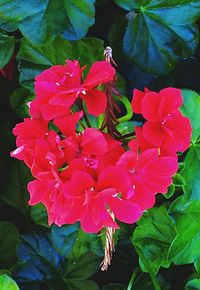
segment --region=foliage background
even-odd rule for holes
[[[0,289],[18,289],[14,279],[21,289],[34,290],[98,290],[141,290],[145,289],[182,290],[200,289],[200,98],[198,94],[200,87],[200,58],[199,35],[200,1],[178,0],[85,0],[81,1],[71,0],[0,0],[0,137],[0,186]],[[15,141],[11,129],[28,115],[26,103],[34,97],[33,89],[35,76],[48,67],[57,64],[64,63],[65,59],[78,59],[81,63],[90,65],[93,61],[103,59],[103,50],[106,45],[112,46],[114,58],[119,66],[119,90],[131,99],[133,88],[142,89],[146,86],[155,91],[168,86],[183,88],[184,103],[182,113],[192,120],[193,134],[190,149],[180,157],[179,171],[174,178],[166,196],[158,196],[156,206],[144,214],[137,225],[122,225],[116,236],[116,251],[113,258],[112,265],[105,274],[98,269],[103,255],[104,236],[91,235],[83,233],[78,224],[60,227],[54,226],[50,228],[47,225],[46,212],[42,205],[29,207],[27,202],[29,198],[26,187],[31,178],[29,171],[23,163],[9,157],[9,152],[15,148]],[[121,124],[128,131],[132,124]],[[133,121],[141,121],[134,117]]]

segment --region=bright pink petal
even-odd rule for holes
[[[145,119],[149,121],[156,121],[160,120],[160,116],[158,111],[160,104],[160,103],[162,100],[162,98],[158,93],[154,92],[150,92],[146,94],[145,95],[142,100],[141,107],[141,112]]]
[[[141,106],[143,98],[145,95],[145,93],[139,90],[135,89],[133,91],[132,106],[133,113],[134,112],[138,114],[141,114]]]
[[[81,146],[83,149],[85,154],[99,155],[103,155],[107,150],[107,143],[102,133],[96,129],[92,128],[88,128],[83,132]]]
[[[30,205],[34,205],[40,202],[44,202],[43,201],[46,195],[50,195],[51,194],[51,190],[54,184],[55,183],[51,180],[47,180],[43,181],[39,180],[35,180],[31,182],[29,182],[28,186],[28,190],[30,194],[29,206]]]
[[[94,90],[88,90],[85,95],[82,94],[81,96],[84,100],[86,104],[87,109],[89,114],[96,116],[97,116],[105,112],[107,102],[107,98],[106,94],[102,91],[97,90],[93,89]]]
[[[76,126],[78,121],[82,118],[83,114],[83,111],[78,111],[80,112],[75,112],[74,114],[57,118],[54,120],[54,124],[59,128],[63,135],[67,137],[67,136],[71,136],[71,135],[75,134],[76,130]]]
[[[71,93],[67,93],[67,91],[64,95],[62,91],[62,93],[57,92],[59,93],[55,94],[54,95],[50,100],[49,103],[52,105],[56,105],[70,107],[74,103],[78,96],[78,93],[77,92]]]
[[[160,117],[165,116],[171,113],[176,110],[182,105],[183,99],[181,94],[181,90],[179,89],[169,87],[169,88],[162,89],[159,93],[159,95],[161,95],[164,100],[162,105],[160,106],[159,111]]]
[[[98,62],[93,63],[87,76],[83,84],[83,87],[87,89],[93,88],[101,84],[105,83],[114,79],[115,74],[115,70],[112,66],[111,64],[106,61],[96,61]]]
[[[137,204],[130,201],[125,200],[115,197],[117,198],[110,198],[109,202],[109,206],[110,208],[113,212],[116,218],[121,221],[126,223],[131,224],[135,222],[140,218],[142,214],[142,210],[141,209]]]
[[[157,147],[160,147],[163,141],[164,137],[164,132],[160,124],[161,123],[152,122],[148,121],[144,123],[143,130],[143,135],[145,140],[150,143]]]
[[[181,152],[186,150],[190,146],[191,134],[192,130],[190,120],[182,115],[178,110],[176,113],[174,113],[172,118],[166,121],[167,122],[163,125],[163,129],[166,130],[167,128],[167,132],[169,132],[172,138],[176,143],[176,150]]]
[[[85,195],[85,191],[90,189],[90,188],[94,187],[95,183],[92,177],[88,174],[84,172],[78,170],[74,172],[70,180],[71,181],[66,182],[64,186],[64,194],[67,199],[70,198],[75,198],[82,195]]]

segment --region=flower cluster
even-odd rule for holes
[[[83,230],[87,232],[98,232],[104,227],[118,228],[117,220],[127,223],[133,223],[140,218],[144,210],[153,207],[157,193],[166,193],[178,166],[176,152],[186,150],[189,145],[191,130],[189,120],[182,116],[178,108],[182,105],[182,99],[180,90],[169,88],[156,93],[148,91],[142,92],[135,90],[132,103],[133,111],[142,114],[146,120],[144,126],[136,128],[136,139],[132,139],[127,145],[127,139],[123,142],[116,139],[108,133],[106,126],[99,128],[90,127],[87,121],[89,114],[96,117],[105,113],[108,101],[106,93],[103,89],[104,85],[114,82],[115,70],[107,61],[94,62],[85,78],[85,67],[81,68],[78,61],[67,60],[65,65],[59,65],[51,67],[36,77],[35,88],[36,97],[29,105],[30,118],[26,118],[22,123],[16,125],[13,132],[16,137],[17,148],[10,154],[16,159],[23,160],[30,169],[35,179],[28,184],[28,190],[30,194],[29,205],[44,204],[48,213],[49,224],[55,223],[60,226],[64,224],[71,224],[79,221]]]

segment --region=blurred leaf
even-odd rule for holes
[[[12,266],[16,259],[16,245],[18,244],[19,238],[19,234],[17,228],[12,224],[8,222],[0,222],[0,267],[3,268],[3,267],[8,268]]]
[[[18,161],[13,159],[14,160],[9,160],[4,168],[2,176],[0,177],[1,185],[1,191],[0,200],[4,200],[7,204],[12,206],[16,208],[22,212],[26,215],[29,213],[29,204],[28,206],[29,195],[27,189],[27,185],[30,180],[32,180],[32,177],[30,171],[26,166],[24,163]]]
[[[128,24],[124,38],[124,50],[127,56],[134,60],[136,64],[137,64],[145,70],[157,74],[165,74],[172,70],[178,61],[182,58],[190,56],[194,53],[198,43],[199,34],[197,26],[193,23],[200,17],[200,1],[196,0],[192,1],[184,0],[174,0],[173,2],[164,0],[143,0],[139,1],[125,0],[116,0],[119,6],[131,12],[127,13]]]
[[[77,238],[77,231],[79,227],[79,226],[77,223],[72,225],[64,225],[60,227],[53,225],[51,233],[53,245],[57,252],[63,257],[68,257]]]
[[[65,0],[56,1],[50,0],[32,0],[28,1],[18,0],[17,5],[15,0],[2,0],[0,3],[0,26],[5,29],[10,30],[16,30],[18,27],[22,34],[33,43],[42,43],[48,38],[54,38],[58,34],[62,35],[65,38],[71,40],[76,40],[85,36],[90,26],[94,25],[94,16],[95,12],[94,5],[95,0],[84,0],[80,1],[72,0],[69,1]]]
[[[14,51],[15,42],[15,38],[11,36],[5,35],[7,34],[0,33],[0,69],[4,67],[9,61],[11,58]]]
[[[141,122],[133,121],[125,121],[127,122],[123,122],[117,125],[117,128],[119,132],[123,135],[123,134],[127,134],[133,132],[135,127],[137,126],[141,126],[142,124]]]
[[[4,275],[0,275],[0,289],[3,290],[19,290],[19,288],[13,279],[8,276],[5,273]]]
[[[188,201],[185,196],[182,196],[177,199],[173,203],[170,208],[170,213],[173,217],[175,221],[177,234],[169,249],[168,258],[173,263],[178,265],[191,263],[200,257],[200,246],[199,248],[200,240],[200,201]]]
[[[10,105],[14,112],[16,112],[19,116],[23,118],[30,117],[28,110],[29,110],[27,103],[31,101],[33,101],[32,100],[34,96],[30,94],[29,90],[22,88],[18,88],[10,95],[9,99]]]
[[[184,116],[188,117],[191,121],[193,131],[192,134],[192,141],[195,142],[200,135],[200,96],[196,92],[191,90],[183,89],[182,92],[184,102],[181,108],[181,112],[182,112]]]
[[[167,257],[168,250],[176,234],[175,230],[175,226],[170,216],[169,216],[165,207],[158,208],[154,208],[145,213],[142,217],[138,222],[138,226],[135,230],[131,239],[134,246],[138,247],[142,252],[148,262],[150,263],[151,267],[155,274],[159,271],[160,266],[165,267],[169,267],[170,263]],[[147,270],[143,264],[140,259],[140,264],[144,272],[147,272]]]
[[[143,273],[144,274],[141,274],[133,285],[132,290],[145,290],[143,289],[151,290],[155,290],[155,289],[149,276],[148,275]],[[159,289],[166,290],[171,290],[171,288],[169,284],[161,277],[163,276],[159,276],[158,279],[159,283],[161,288]]]
[[[185,287],[185,290],[200,290],[200,280],[198,279],[193,279],[189,281],[188,281]]]
[[[57,37],[55,40],[46,42],[42,46],[34,45],[26,40],[21,41],[20,50],[17,57],[20,61],[20,81],[22,85],[28,88],[33,88],[33,82],[35,77],[44,70],[51,66],[58,64],[64,64],[66,59],[75,59],[79,60],[81,65],[91,65],[95,61],[103,59],[103,54],[104,48],[102,40],[94,38],[85,38],[79,41],[75,41],[71,42],[63,39],[61,37]]]
[[[48,222],[47,211],[44,205],[40,203],[34,206],[31,206],[30,211],[31,218],[35,221],[36,224],[46,227],[48,227]]]
[[[196,144],[191,146],[189,151],[186,156],[184,162],[184,166],[183,170],[181,174],[185,180],[185,184],[183,187],[185,194],[192,200],[200,200],[200,149],[199,144]]]

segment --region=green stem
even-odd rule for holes
[[[155,274],[154,273],[150,265],[146,259],[144,255],[140,249],[136,247],[135,248],[135,249],[137,253],[145,267],[149,274],[153,285],[155,290],[161,290],[160,286]]]
[[[122,116],[123,117],[118,118],[118,122],[120,123],[122,122],[129,121],[132,117],[133,116],[132,107],[130,102],[128,98],[124,96],[121,96],[121,98],[118,98],[123,104],[125,107],[127,112],[126,115]]]
[[[127,290],[131,290],[132,288],[132,286],[135,280],[137,274],[139,270],[139,267],[135,268],[135,269],[132,274],[130,281],[128,285]]]

